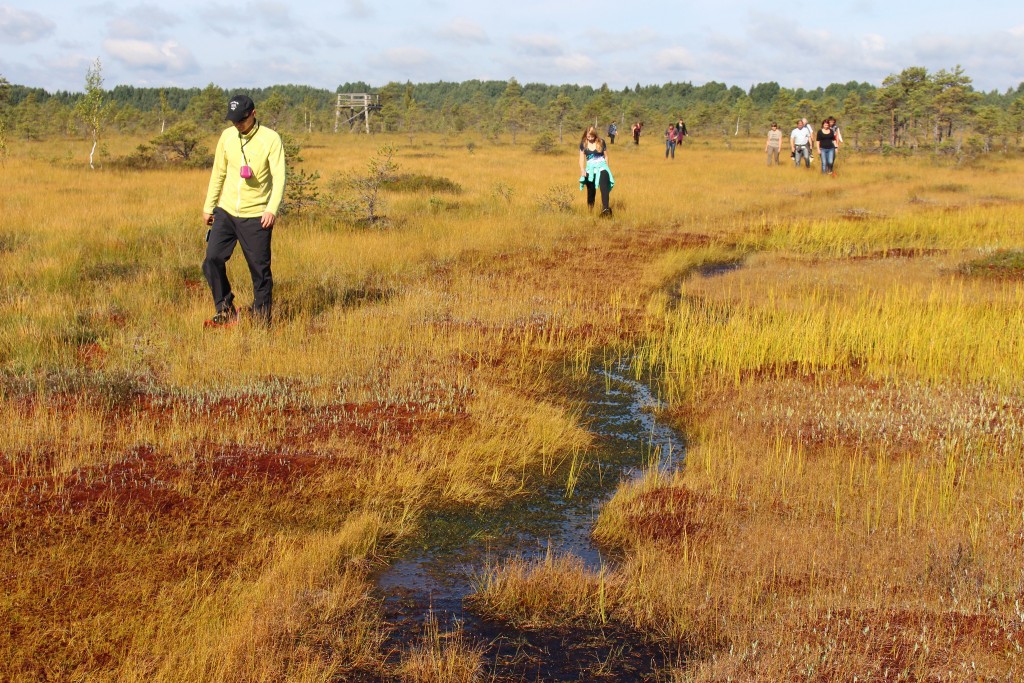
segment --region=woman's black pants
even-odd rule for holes
[[[588,207],[593,208],[595,204],[597,188],[600,187],[602,202],[602,209],[609,209],[609,198],[611,186],[610,177],[607,171],[602,170],[600,173],[596,183],[588,179],[585,183],[587,194],[587,201]]]

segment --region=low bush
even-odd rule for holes
[[[386,189],[398,192],[420,192],[424,191],[432,193],[462,194],[463,190],[462,186],[444,177],[420,174],[402,174],[386,181],[382,186]]]

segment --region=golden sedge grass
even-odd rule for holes
[[[844,681],[889,669],[907,678],[957,671],[968,657],[987,677],[1019,674],[1021,477],[1019,281],[976,281],[956,275],[958,264],[997,248],[1019,249],[1020,160],[1001,160],[969,170],[843,153],[840,178],[762,165],[757,142],[689,144],[672,164],[652,145],[614,147],[613,221],[588,215],[575,188],[575,150],[549,158],[512,145],[428,138],[395,141],[401,170],[456,181],[463,194],[385,193],[386,224],[371,229],[325,212],[283,218],[274,241],[277,318],[269,330],[244,323],[221,335],[201,329],[212,309],[202,276],[204,171],[86,172],[82,144],[16,147],[6,161],[0,237],[0,383],[3,541],[1,619],[16,626],[0,635],[0,679],[323,680],[361,673],[442,681],[476,671],[477,653],[456,635],[429,634],[398,670],[388,670],[367,573],[431,510],[452,505],[492,505],[548,475],[572,480],[590,441],[558,382],[615,353],[635,355],[639,372],[654,372],[692,444],[685,473],[624,488],[601,517],[601,537],[624,555],[620,566],[595,578],[566,565],[497,571],[494,612],[533,616],[518,606],[530,600],[572,620],[620,622],[689,647],[696,655],[681,678],[777,678],[798,669]],[[305,166],[328,176],[361,172],[382,139],[344,135],[305,138]],[[544,189],[562,183],[575,194],[571,213],[543,203]],[[245,265],[237,254],[228,268],[242,303],[251,295]],[[883,633],[887,623],[904,656],[888,657],[883,635],[854,641],[854,632]],[[126,153],[139,141],[113,139],[111,154]]]

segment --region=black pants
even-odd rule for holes
[[[597,187],[600,187],[603,209],[609,209],[609,198],[611,186],[610,181],[610,177],[607,171],[602,170],[599,175],[596,183],[589,180],[585,182],[587,193],[587,201],[588,207],[593,208],[595,204]]]
[[[218,207],[214,212],[214,219],[209,235],[203,269],[218,311],[232,309],[234,296],[226,272],[226,263],[232,254],[236,244],[240,244],[251,275],[253,286],[253,299],[252,312],[256,316],[269,321],[271,315],[272,299],[271,247],[272,229],[264,229],[261,225],[261,218],[238,218]]]

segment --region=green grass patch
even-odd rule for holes
[[[984,257],[963,263],[958,269],[960,273],[967,276],[1024,279],[1024,251],[1018,250],[1002,250]]]

